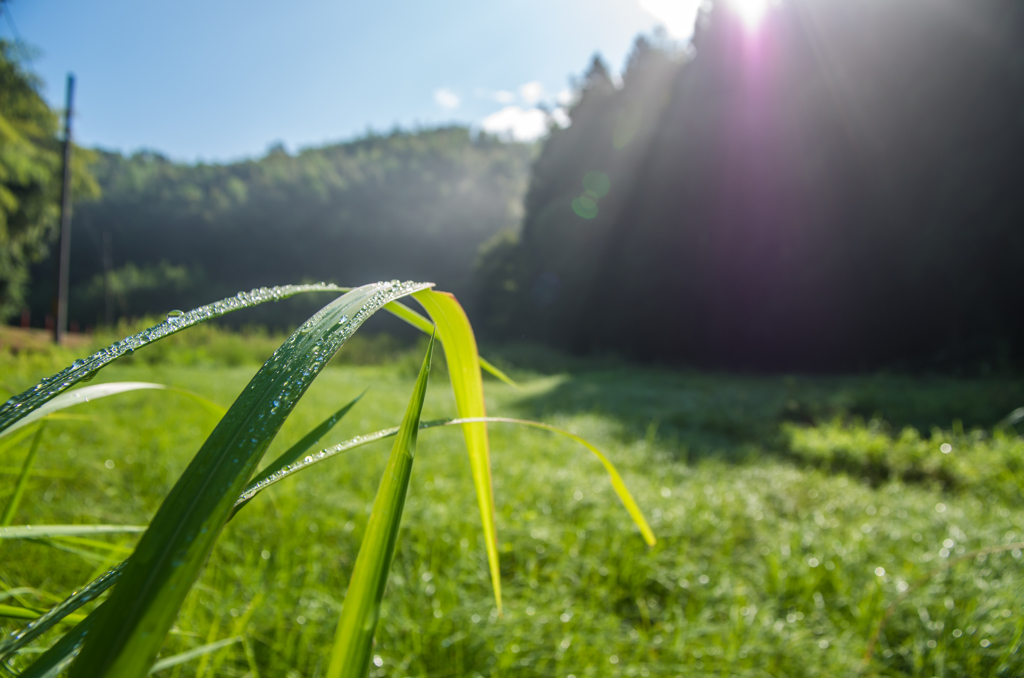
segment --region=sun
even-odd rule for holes
[[[759,27],[761,21],[767,10],[768,0],[729,0],[731,7],[737,12],[747,29],[753,31]]]

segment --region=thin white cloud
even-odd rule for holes
[[[679,40],[687,40],[692,36],[696,19],[702,0],[638,0],[639,6],[663,25],[670,37]]]
[[[557,103],[563,107],[568,105],[572,102],[573,98],[573,92],[569,89],[563,89],[557,94],[556,99]]]
[[[450,110],[457,109],[461,103],[460,97],[453,91],[447,88],[440,88],[434,91],[434,101],[443,108]]]
[[[516,98],[516,96],[514,92],[504,90],[500,90],[493,93],[493,98],[496,102],[504,104],[510,104],[514,102]]]
[[[542,83],[538,81],[533,81],[520,85],[519,92],[523,102],[529,106],[533,106],[539,102],[544,96],[544,88]]]
[[[532,141],[542,136],[547,132],[549,116],[546,112],[538,108],[524,109],[516,105],[508,106],[485,118],[481,124],[482,129],[489,133],[519,141]]]

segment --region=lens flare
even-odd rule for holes
[[[768,0],[730,0],[730,4],[733,10],[737,12],[747,29],[752,31],[758,28],[767,10]]]

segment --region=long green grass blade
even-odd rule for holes
[[[250,480],[250,485],[261,482],[272,477],[283,469],[291,465],[311,448],[338,423],[365,394],[364,392],[345,405],[313,429]],[[236,502],[231,515],[232,517],[248,500]]]
[[[0,604],[0,617],[23,619],[36,619],[43,613],[38,610],[27,608]],[[86,615],[78,615],[70,614],[60,620],[64,623],[78,623],[84,619]]]
[[[185,652],[158,660],[149,671],[149,675],[187,662],[200,657],[211,654],[221,649],[242,641],[243,639],[240,635],[235,637],[224,639],[197,647]]]
[[[1,432],[0,437],[6,436],[51,414],[70,407],[113,395],[131,391],[149,389],[166,389],[167,387],[161,384],[142,382],[114,382],[88,386],[56,396]]]
[[[268,446],[307,387],[353,332],[384,304],[427,287],[416,283],[380,283],[355,289],[324,307],[307,321],[270,357],[224,416],[167,496],[140,540],[109,600],[103,605],[79,655],[69,670],[69,678],[138,678],[148,671],[183,601],[226,522],[236,500]]]
[[[538,428],[561,434],[581,444],[593,453],[601,462],[609,475],[614,490],[622,502],[624,506],[640,530],[643,537],[649,546],[655,545],[656,539],[654,534],[617,470],[608,458],[594,446],[584,439],[570,432],[548,424],[534,421],[500,417],[484,417],[478,419],[468,418],[456,419],[449,423],[460,423],[476,421],[502,423],[511,423]]]
[[[85,359],[76,361],[68,367],[0,405],[0,433],[5,430],[78,382],[91,377],[98,371],[113,361],[146,345],[196,324],[238,310],[304,293],[343,291],[338,286],[323,284],[308,284],[254,289],[192,310],[185,314],[170,316],[163,322],[102,349]]]
[[[432,334],[434,326],[429,320],[407,306],[398,302],[392,302],[384,308],[397,317],[428,334]],[[483,358],[478,356],[480,367],[508,385],[518,389],[519,385],[501,370]]]
[[[408,406],[382,478],[354,567],[340,617],[326,678],[365,678],[372,654],[373,639],[379,618],[380,608],[397,539],[415,455],[421,413],[428,379],[434,341],[432,335]]]
[[[85,586],[75,591],[66,599],[40,617],[6,638],[0,644],[0,666],[9,657],[55,626],[70,614],[85,604],[97,598],[118,580],[126,565],[126,561],[116,566]],[[57,663],[70,659],[70,655],[60,655],[61,650],[68,653],[76,652],[81,643],[67,643],[62,639],[33,663],[32,667],[42,662]],[[84,633],[94,622],[98,609],[91,612],[77,628],[84,640]]]
[[[62,672],[76,656],[82,646],[87,635],[94,626],[96,621],[97,613],[103,606],[102,604],[97,610],[87,616],[43,653],[26,669],[19,674],[17,678],[53,678]]]
[[[22,526],[10,526],[0,527],[0,539],[34,539],[54,537],[125,533],[137,533],[144,532],[147,528],[146,526],[114,525],[26,525]]]
[[[45,423],[40,423],[31,443],[15,485],[13,492],[0,519],[0,526],[8,526],[12,521],[24,492],[31,470],[45,427]]]
[[[481,417],[467,419],[459,418],[421,422],[420,429],[424,430],[444,426],[453,426],[474,423],[509,423],[539,428],[563,435],[581,444],[593,453],[602,463],[609,475],[613,488],[649,545],[653,546],[657,542],[653,532],[617,470],[610,460],[594,446],[583,438],[565,430],[541,422],[503,417]],[[239,503],[250,500],[261,491],[312,465],[353,449],[395,435],[399,429],[394,427],[367,434],[361,435],[332,446],[284,468],[272,477],[257,483],[250,483],[239,499]]]
[[[413,295],[434,321],[444,350],[458,414],[463,418],[475,418],[486,417],[482,378],[476,341],[466,313],[453,295],[427,289]],[[486,424],[475,422],[461,425],[469,454],[472,476],[477,495],[495,600],[500,615],[502,609],[500,573],[492,480]]]
[[[236,510],[264,489],[312,465],[361,446],[396,435],[400,428],[394,427],[358,436],[300,459],[261,480],[250,482],[237,501]],[[494,423],[510,423],[536,427],[564,435],[578,442],[595,454],[605,467],[612,481],[613,487],[649,545],[653,545],[656,541],[652,531],[635,501],[611,461],[586,440],[562,429],[539,422],[501,417],[486,417],[474,421]],[[68,614],[96,597],[115,583],[123,567],[123,563],[96,581],[76,592],[44,616],[53,622],[27,639],[14,645],[0,643],[0,659],[19,649],[60,620],[63,614]],[[423,430],[444,426],[452,426],[470,423],[461,419],[447,419],[420,423],[419,428]],[[54,526],[62,528],[94,528],[98,530],[115,528],[109,531],[122,531],[123,526]],[[126,526],[130,531],[140,531],[145,528]],[[32,530],[44,529],[41,525]],[[48,536],[57,536],[54,532]]]

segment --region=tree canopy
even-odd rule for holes
[[[1024,143],[1024,5],[1014,0],[862,0],[790,0],[772,6],[754,32],[721,1],[702,16],[693,44],[687,48],[639,39],[618,89],[593,65],[584,80],[567,129],[553,131],[534,167],[522,233],[490,248],[481,263],[487,326],[494,337],[522,334],[579,352],[613,351],[640,358],[714,366],[774,369],[853,369],[881,364],[1020,359],[1024,331],[1024,191],[1020,191]]]
[[[261,158],[225,164],[185,164],[145,150],[128,156],[100,150],[94,170],[104,197],[76,202],[72,262],[72,316],[84,324],[103,318],[103,234],[112,243],[113,273],[110,286],[116,315],[138,315],[194,305],[256,286],[322,280],[351,285],[392,278],[429,280],[471,302],[473,268],[480,245],[503,229],[512,228],[521,218],[521,205],[535,146],[505,142],[458,127],[368,135],[355,141],[306,149],[291,155],[277,144]],[[297,321],[301,312],[284,303],[251,314],[247,321],[280,324]],[[37,270],[34,313],[44,308],[49,277],[42,267]]]
[[[40,81],[19,62],[15,45],[0,39],[0,319],[20,310],[24,302],[30,263],[44,256],[57,233],[61,184],[61,142],[58,138],[59,119],[39,94]],[[73,166],[73,189],[80,196],[96,195],[96,186],[86,169],[91,155],[79,152]]]

